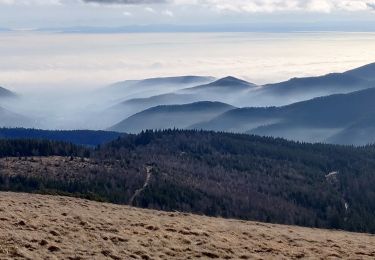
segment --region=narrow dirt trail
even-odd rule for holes
[[[149,184],[152,174],[152,169],[154,169],[150,166],[146,166],[145,169],[147,174],[146,179],[144,184],[140,189],[136,190],[132,197],[131,197],[129,201],[129,205],[132,205],[136,197],[140,195],[139,194],[145,190]]]

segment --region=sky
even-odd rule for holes
[[[23,92],[28,90],[32,91],[39,88],[55,91],[82,87],[89,88],[99,88],[123,80],[166,76],[196,75],[222,77],[230,75],[245,79],[258,84],[270,83],[289,79],[293,77],[314,76],[334,72],[339,72],[370,63],[375,62],[375,33],[259,33],[245,32],[229,33],[225,32],[211,33],[133,33],[98,34],[28,32],[9,32],[0,34],[0,86]]]
[[[248,31],[308,31],[312,30],[367,31],[375,31],[375,0],[0,0],[0,26],[4,29],[50,29],[76,27],[101,27],[132,27],[125,30],[133,31]]]
[[[0,85],[16,91],[32,91],[36,88],[56,90],[80,87],[99,87],[123,80],[165,76],[192,75],[203,75],[221,77],[232,75],[260,84],[285,80],[294,77],[318,75],[336,71],[342,71],[375,61],[375,0],[0,0]]]

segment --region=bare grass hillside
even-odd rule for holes
[[[58,196],[49,196],[18,193],[0,193],[0,259],[161,259],[296,259],[300,258],[321,259],[375,259],[375,239],[373,235],[287,226],[207,217],[175,212],[161,212]]]

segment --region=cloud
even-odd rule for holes
[[[46,5],[61,5],[62,0],[0,0],[0,4],[5,5],[19,5],[28,6],[35,5],[39,6]]]
[[[111,6],[142,5],[167,4],[169,5],[168,9],[174,11],[173,8],[180,6],[190,6],[199,9],[204,9],[222,13],[230,12],[243,13],[263,13],[286,12],[304,12],[327,13],[338,11],[356,12],[357,11],[375,11],[375,0],[0,0],[0,5],[17,5],[30,6],[34,5],[38,6],[45,5],[65,5],[67,6],[76,3],[80,3]]]
[[[170,17],[174,17],[174,13],[173,12],[169,10],[166,10],[161,13],[164,15]]]
[[[146,7],[145,10],[146,11],[150,13],[156,13],[156,12],[153,8],[149,7]]]
[[[308,11],[315,12],[325,13],[329,13],[332,11],[333,7],[332,1],[324,0],[312,0],[314,1],[310,1],[306,4],[306,8]]]
[[[292,11],[305,12],[328,13],[336,11],[370,11],[374,10],[375,4],[375,0],[193,0],[189,1],[185,0],[174,0],[173,2],[177,5],[187,5],[185,4],[202,6],[221,12],[255,13],[262,13],[285,12]]]
[[[373,10],[375,10],[375,3],[367,3],[367,5],[366,3],[367,7]]]
[[[110,4],[127,5],[132,5],[151,4],[160,4],[170,2],[167,0],[84,0],[82,1],[86,3],[105,4]]]

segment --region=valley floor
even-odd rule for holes
[[[375,259],[375,239],[373,235],[315,229],[215,218],[179,213],[153,211],[58,196],[48,196],[13,193],[0,193],[0,259],[194,259],[198,258],[205,259],[213,258],[228,259],[291,259],[301,258],[326,259],[335,258],[358,259]]]

